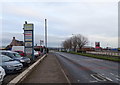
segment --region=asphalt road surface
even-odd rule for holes
[[[88,57],[72,54],[60,52],[56,52],[55,54],[61,65],[64,69],[68,77],[71,81],[71,83],[98,83],[97,85],[100,84],[100,85],[106,83],[113,85],[115,85],[112,83],[117,83],[117,85],[120,83],[120,77],[119,72],[120,74],[118,67],[119,69],[120,65],[119,63],[105,60],[97,59],[89,57]]]

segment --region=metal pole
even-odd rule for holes
[[[45,19],[45,42],[46,52],[47,50],[47,19]]]
[[[40,41],[40,47],[41,45],[41,39]]]

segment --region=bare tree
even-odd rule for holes
[[[83,36],[84,35],[79,34],[78,36],[77,34],[77,44],[80,50],[84,45],[86,45],[88,42],[88,38]]]
[[[74,52],[76,50],[77,46],[77,36],[73,36],[72,38],[71,36],[72,45]]]
[[[79,49],[80,49],[85,45],[88,43],[88,38],[87,38],[80,34],[77,35],[74,35],[74,36],[68,39],[67,39],[62,43],[64,48],[67,49],[72,49],[72,47],[75,52],[78,45]]]

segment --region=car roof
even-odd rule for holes
[[[6,55],[1,54],[0,57],[6,56]],[[8,57],[9,56],[7,56],[7,57]]]
[[[18,53],[16,52],[11,51],[3,50],[5,51],[0,51],[1,52],[5,52],[14,53]]]
[[[20,50],[15,50],[15,52],[19,51],[20,52],[24,52]]]

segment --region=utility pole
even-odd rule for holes
[[[45,19],[45,42],[46,52],[47,50],[47,19]]]

